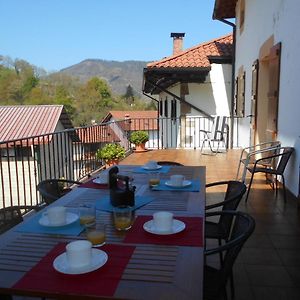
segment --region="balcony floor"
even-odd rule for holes
[[[243,248],[234,266],[234,274],[237,300],[265,300],[270,299],[275,300],[300,299],[300,211],[296,197],[287,192],[287,204],[283,200],[283,194],[280,189],[277,198],[270,185],[266,184],[264,176],[256,175],[252,186],[247,205],[243,199],[239,205],[239,210],[250,213],[256,219],[256,227],[254,232]],[[201,155],[200,150],[172,150],[161,150],[129,155],[121,164],[143,164],[149,160],[164,161],[175,161],[187,165],[206,165],[206,183],[223,180],[235,179],[238,159],[240,154],[240,150],[233,150],[213,156],[209,155]],[[206,201],[210,202],[209,194]]]

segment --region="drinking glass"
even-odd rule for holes
[[[79,207],[80,223],[82,225],[86,227],[89,227],[95,225],[96,219],[96,213],[95,206],[89,205],[84,205]]]
[[[160,181],[160,173],[158,172],[149,172],[148,177],[148,182],[150,187],[153,187],[159,185]]]
[[[95,224],[91,226],[86,228],[86,238],[91,242],[93,246],[101,246],[105,244],[106,236],[106,225],[102,223],[95,223]]]
[[[132,224],[132,208],[129,206],[118,206],[114,208],[113,213],[113,217],[115,229],[116,229],[119,231],[125,231],[131,228]]]

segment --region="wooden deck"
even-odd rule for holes
[[[253,234],[244,247],[234,267],[236,292],[236,300],[265,300],[269,299],[276,300],[283,300],[300,299],[300,211],[297,200],[292,194],[287,193],[287,204],[283,200],[281,189],[277,196],[270,186],[266,184],[264,176],[256,175],[252,186],[247,205],[243,199],[238,209],[249,213],[256,219],[256,228]],[[201,155],[199,150],[174,150],[151,151],[130,155],[121,164],[143,164],[149,160],[164,161],[175,161],[185,165],[206,166],[206,183],[223,180],[235,179],[240,150],[233,150],[212,156],[208,155]],[[208,194],[207,201],[212,201]]]

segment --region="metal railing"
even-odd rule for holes
[[[16,205],[40,205],[43,201],[36,188],[37,184],[43,180],[53,178],[65,178],[79,181],[84,179],[94,172],[104,167],[105,161],[96,158],[96,151],[108,143],[116,142],[122,144],[128,156],[134,146],[129,142],[130,132],[137,130],[143,130],[149,133],[149,140],[146,145],[149,149],[183,148],[190,149],[195,149],[200,147],[204,137],[200,134],[200,130],[210,130],[212,123],[210,119],[202,117],[186,117],[184,118],[136,119],[127,119],[122,121],[112,122],[86,127],[77,128],[15,140],[0,142],[0,208]]]

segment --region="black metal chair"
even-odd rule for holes
[[[286,203],[286,191],[285,184],[284,171],[289,160],[294,150],[294,147],[281,147],[277,149],[277,153],[260,159],[256,160],[253,165],[247,166],[247,170],[251,173],[251,178],[249,184],[247,193],[245,201],[247,202],[250,191],[252,185],[254,174],[259,173],[263,173],[273,175],[275,175],[275,179],[276,193],[278,192],[278,176],[282,176],[282,180],[284,195],[284,200]],[[267,159],[274,162],[269,166],[263,166],[261,162]],[[274,167],[271,166],[274,165]]]
[[[265,159],[266,156],[267,157],[276,154],[281,145],[280,141],[267,141],[269,142],[265,142],[251,146],[243,148],[240,156],[239,163],[237,171],[236,180],[239,180],[239,176],[240,177],[242,182],[245,182],[247,169],[247,166],[252,164],[253,165],[257,159],[259,159],[264,158],[263,160],[260,161],[263,166],[267,166],[271,167],[272,161],[272,160]],[[241,178],[240,175],[240,171],[242,167],[242,171]]]
[[[239,181],[221,181],[219,182],[211,183],[206,185],[206,188],[217,187],[221,187],[226,190],[223,202],[222,201],[205,207],[206,212],[207,214],[209,210],[216,209],[224,211],[225,210],[236,210],[241,200],[247,189],[245,184]],[[212,239],[217,239],[220,246],[223,241],[228,239],[232,222],[232,215],[220,215],[219,221],[215,222],[205,220],[205,238]]]
[[[175,166],[185,166],[182,164],[177,162],[171,161],[158,161],[157,164],[162,166],[166,165]]]
[[[71,180],[63,179],[46,179],[48,180],[41,181],[37,186],[38,191],[39,191],[42,196],[44,201],[48,205],[52,203],[70,191],[71,191],[71,186],[83,184],[80,182]]]
[[[215,212],[207,214],[207,217],[223,216],[227,216],[233,219],[233,225],[230,236],[225,245],[210,249],[205,249],[204,281],[203,286],[203,298],[206,300],[227,299],[227,291],[226,287],[229,279],[231,279],[231,299],[234,299],[235,295],[234,288],[234,284],[232,275],[233,266],[236,259],[245,242],[253,232],[255,228],[255,221],[251,216],[245,213],[234,211],[224,211],[220,212]],[[209,255],[221,254],[219,253],[224,253],[224,259],[219,267],[209,265],[207,262]]]
[[[40,208],[40,206],[33,206],[22,205],[18,206],[13,206],[2,208],[0,210],[0,235],[16,225],[22,222],[23,220],[23,216],[22,212],[26,213],[32,210],[38,211]]]

